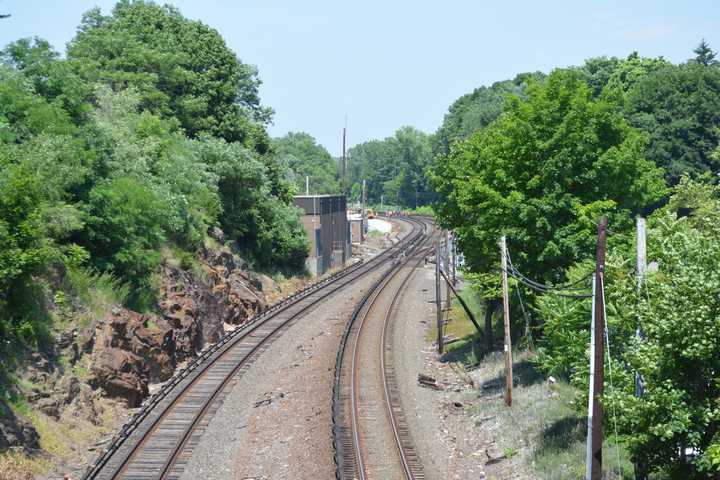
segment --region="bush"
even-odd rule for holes
[[[167,204],[146,184],[131,177],[119,177],[98,185],[91,191],[87,211],[87,241],[86,246],[93,256],[93,261],[99,270],[113,272],[135,288],[130,296],[130,303],[139,306],[145,305],[149,299],[144,292],[153,289],[151,275],[157,271],[161,261],[160,248],[165,238],[164,232],[167,225]]]

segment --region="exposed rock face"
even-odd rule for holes
[[[4,403],[0,401],[0,450],[4,450],[10,448],[18,448],[28,452],[39,448],[39,435],[30,422],[18,416]]]
[[[207,343],[216,342],[224,332],[225,324],[239,325],[266,306],[259,277],[247,271],[245,265],[226,250],[218,251],[206,250],[203,254],[204,277],[172,265],[164,265],[159,315],[143,315],[121,308],[114,309],[96,329],[93,339],[82,338],[83,349],[87,349],[90,342],[93,355],[91,384],[104,390],[108,395],[125,399],[130,407],[137,407],[148,393],[148,383],[156,381],[164,381],[171,377],[178,363],[193,357]]]

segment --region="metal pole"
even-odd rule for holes
[[[310,196],[309,195],[309,176],[306,176],[306,195]]]
[[[456,274],[457,260],[457,256],[455,239],[455,235],[451,235],[452,257],[452,261],[451,265],[452,271],[452,282],[455,287],[457,285]]]
[[[444,272],[449,275],[450,269],[450,232],[446,230],[445,237],[444,265]],[[449,311],[452,307],[452,300],[450,284],[448,282],[446,285],[446,309]]]
[[[503,301],[504,337],[505,368],[506,372],[506,390],[505,401],[507,406],[512,406],[513,372],[512,348],[510,330],[509,305],[507,266],[507,254],[506,237],[502,235],[501,242],[501,261],[502,279]]]
[[[642,285],[647,267],[646,248],[646,223],[645,219],[641,217],[637,217],[636,221],[637,239],[636,237],[637,253],[636,259],[637,263],[637,278],[638,300],[640,297]],[[647,466],[643,462],[637,461],[634,466],[636,480],[648,480]],[[642,375],[637,372],[635,374],[635,397],[642,397],[644,392]],[[636,329],[636,337],[640,340],[644,339],[641,325],[638,318],[638,323]]]
[[[590,361],[588,403],[587,432],[586,455],[586,479],[589,480],[592,474],[591,470],[592,462],[592,448],[593,414],[593,398],[595,355],[595,330],[596,326],[595,315],[596,285],[596,278],[593,274],[592,281],[592,300],[591,313],[590,336]]]
[[[367,180],[363,179],[362,187],[361,206],[361,214],[364,221],[365,218],[365,197],[366,181]]]
[[[443,332],[442,297],[440,281],[440,246],[439,241],[436,244],[435,267],[435,277],[436,283],[435,287],[436,297],[437,342],[438,349],[438,353],[443,354]]]
[[[593,333],[594,343],[594,350],[593,354],[594,362],[593,394],[592,399],[592,429],[591,444],[592,452],[590,480],[601,480],[602,476],[603,411],[603,407],[601,401],[604,391],[604,327],[605,323],[603,294],[604,290],[604,274],[606,246],[607,217],[601,217],[598,226],[598,235],[596,257],[596,288],[597,292],[594,304],[594,315],[596,326]]]
[[[342,171],[341,188],[342,194],[347,195],[346,180],[346,127],[343,128],[342,143]]]

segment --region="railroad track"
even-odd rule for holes
[[[422,237],[424,228],[421,222],[407,218],[400,218],[411,225],[411,231],[398,243],[367,262],[360,262],[298,292],[251,319],[244,327],[228,334],[209,348],[163,386],[161,390],[151,397],[114,438],[95,463],[88,468],[83,479],[175,479],[180,477],[196,446],[214,414],[222,404],[231,384],[244,373],[263,350],[298,318],[308,310],[338,290],[386,264],[387,260],[397,256]]]
[[[336,361],[333,400],[333,441],[335,449],[336,476],[338,480],[365,480],[373,469],[376,478],[399,478],[399,470],[407,480],[420,480],[425,478],[420,460],[414,450],[407,423],[402,410],[392,354],[392,320],[397,312],[398,302],[417,267],[432,250],[423,246],[432,241],[432,236],[426,233],[421,241],[413,249],[410,256],[379,279],[356,307],[343,334]],[[400,468],[397,472],[373,457],[373,450],[368,448],[362,426],[367,423],[366,429],[384,430],[377,427],[377,421],[386,422]],[[378,369],[380,388],[361,382],[361,369]],[[386,450],[387,442],[379,442],[374,452],[383,456],[393,456]],[[376,342],[375,348],[362,347],[361,342]],[[375,466],[367,467],[371,461]],[[430,223],[424,222],[427,229]]]

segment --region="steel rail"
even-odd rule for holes
[[[244,339],[251,335],[281,313],[300,303],[315,293],[332,285],[339,285],[331,293],[372,271],[382,264],[383,260],[402,250],[408,243],[412,243],[420,234],[415,227],[414,221],[402,217],[398,219],[410,223],[414,228],[398,243],[367,262],[360,262],[309,286],[252,318],[245,326],[226,335],[217,343],[202,352],[201,355],[167,382],[119,432],[97,461],[88,470],[84,478],[89,480],[100,477],[106,466],[130,435],[136,431],[163,400],[175,395],[159,416],[152,420],[150,425],[116,467],[108,478],[117,478],[122,474],[132,458],[161,422],[182,398],[184,394],[196,384],[212,365],[222,358]],[[162,475],[167,475],[185,446],[192,432],[227,385],[235,376],[239,369],[254,357],[255,352],[262,347],[280,331],[308,309],[324,299],[326,295],[315,300],[285,320],[268,334],[264,335],[233,369],[207,399],[199,414],[194,417],[182,436],[182,440],[172,452],[172,457],[163,464]],[[342,279],[350,279],[346,282],[340,283]],[[179,385],[185,381],[186,385]]]
[[[393,432],[393,436],[401,461],[406,480],[419,480],[424,478],[424,473],[416,455],[411,442],[407,439],[402,438],[401,429],[407,436],[407,426],[397,393],[398,388],[392,364],[387,357],[392,346],[388,341],[388,332],[391,322],[391,316],[402,294],[424,257],[420,256],[405,277],[393,297],[385,312],[383,320],[383,327],[380,341],[381,349],[381,358],[380,356],[382,383],[386,409]]]
[[[333,442],[335,450],[336,478],[340,480],[355,479],[365,480],[367,475],[362,454],[362,440],[359,427],[358,387],[357,368],[359,364],[358,349],[365,322],[377,299],[402,268],[410,262],[409,258],[382,276],[365,295],[355,309],[343,335],[336,359],[335,378],[333,397]],[[390,318],[390,312],[396,304],[401,292],[425,255],[421,255],[394,294],[390,305],[384,314],[382,336],[381,372],[388,417],[406,478],[412,480],[425,478],[420,464],[409,441],[401,438],[403,420],[402,415],[393,413],[393,399],[389,392],[391,384],[384,359],[385,347],[385,334]],[[347,360],[350,360],[349,377],[349,392],[346,398],[342,384]],[[424,233],[421,242],[408,249],[415,255],[425,251],[421,246],[431,238]],[[351,352],[347,350],[347,343],[353,337]],[[427,229],[428,221],[422,221],[423,229]],[[348,413],[344,407],[345,402],[349,403]]]

